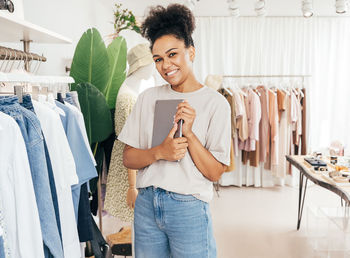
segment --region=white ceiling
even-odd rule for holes
[[[301,5],[302,0],[266,0],[267,16],[302,16]],[[199,0],[195,8],[194,13],[197,16],[228,16],[229,14],[227,7],[227,0]],[[122,4],[122,6],[131,10],[137,16],[143,16],[148,6],[157,5],[157,4],[164,5],[171,3],[184,3],[184,0],[177,0],[173,1],[169,0],[118,0],[117,2]],[[341,15],[336,14],[335,9],[335,0],[310,0],[313,1],[314,16],[330,16],[349,17],[349,14]],[[241,16],[255,16],[254,7],[255,0],[237,0],[240,7],[240,12]],[[107,2],[107,0],[102,1]]]

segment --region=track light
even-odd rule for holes
[[[348,1],[346,0],[336,0],[335,6],[336,8],[336,13],[341,14],[343,14],[347,12],[348,6]]]
[[[258,17],[259,16],[265,16],[266,14],[265,4],[265,0],[257,0],[255,3],[255,11]]]
[[[237,1],[238,0],[230,0],[226,1],[228,2],[228,8],[231,16],[236,17],[238,17],[240,15],[239,8]]]
[[[309,17],[313,16],[313,11],[312,4],[310,0],[303,0],[302,3],[302,9],[303,15],[305,18],[309,18]]]

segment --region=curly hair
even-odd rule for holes
[[[142,24],[141,29],[141,34],[151,42],[151,50],[155,41],[159,38],[165,35],[172,35],[179,39],[184,41],[186,47],[194,46],[192,35],[195,28],[195,19],[193,13],[186,6],[179,4],[171,4],[166,8],[159,5],[151,8],[148,15]]]

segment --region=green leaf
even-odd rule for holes
[[[75,86],[78,93],[79,101],[84,118],[86,128],[88,137],[90,144],[93,143],[100,142],[108,138],[111,133],[113,133],[113,124],[112,120],[111,113],[108,106],[104,96],[95,86],[89,83],[81,83]]]
[[[83,83],[88,82],[94,85],[102,92],[104,92],[108,81],[109,73],[109,65],[107,51],[105,44],[100,34],[97,29],[93,28],[87,30],[81,37],[75,50],[71,68],[70,75],[75,79],[75,83],[72,85],[72,89],[75,90],[78,83]]]
[[[106,85],[105,91],[103,92],[106,98],[109,108],[111,109],[115,108],[115,104],[119,89],[126,77],[127,50],[126,40],[122,37],[118,37],[108,46],[107,50],[109,61],[109,79]]]

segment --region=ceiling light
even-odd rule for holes
[[[348,1],[346,0],[336,0],[336,4],[335,5],[336,9],[336,13],[341,14],[343,14],[347,12],[348,6]]]
[[[238,0],[230,0],[226,1],[228,2],[228,8],[231,16],[236,17],[238,17],[240,14],[239,7],[237,1]]]
[[[302,3],[302,9],[303,15],[305,18],[309,18],[309,17],[313,16],[313,10],[311,0],[303,0]]]
[[[265,16],[266,14],[265,4],[265,0],[257,0],[255,3],[255,11],[258,17],[259,16]]]

